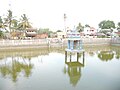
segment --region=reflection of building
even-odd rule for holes
[[[66,68],[65,66],[66,73],[69,75],[70,79],[70,83],[74,86],[77,84],[81,77],[81,67],[84,67],[84,53],[83,56],[83,62],[82,63],[78,61],[80,60],[74,61],[72,61],[70,56],[70,61],[67,61],[67,59],[65,59],[65,63],[67,66]],[[79,54],[79,56],[78,59],[80,56]]]

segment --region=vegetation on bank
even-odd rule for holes
[[[27,30],[25,29],[32,28],[33,28],[32,24],[29,20],[28,16],[25,14],[21,15],[21,17],[19,19],[15,16],[14,16],[12,11],[10,10],[8,10],[6,16],[0,16],[0,38],[3,38],[5,34],[5,32],[9,33],[11,36],[11,33],[17,31],[24,32]],[[115,29],[119,31],[120,31],[120,23],[119,21],[117,25],[115,25],[115,22],[111,20],[104,20],[102,21],[98,24],[98,25],[101,30],[99,32],[106,34],[107,33],[106,29],[110,29],[111,34],[114,30]],[[39,34],[43,33],[47,33],[49,37],[51,36],[56,32],[52,32],[52,29],[50,32],[49,28],[41,28],[37,30],[38,35]],[[85,27],[93,27],[95,26],[91,26],[88,24],[82,25],[79,21],[78,25],[74,25],[76,26],[75,28],[78,32],[82,32],[83,31]],[[61,30],[56,30],[59,31],[63,31]]]

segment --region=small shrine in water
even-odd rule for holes
[[[84,56],[83,44],[80,34],[80,33],[74,30],[74,31],[67,32],[67,48],[65,50],[65,56],[67,60],[67,53],[70,52],[70,60],[71,58],[72,53],[77,53],[77,59],[78,61],[78,57],[79,53],[83,53]]]
[[[67,32],[67,37],[68,43],[66,51],[74,51],[78,52],[82,50],[83,49],[82,42],[80,35],[80,33],[78,32],[69,32],[68,34]]]

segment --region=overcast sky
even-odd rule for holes
[[[84,25],[87,24],[96,28],[97,28],[99,22],[103,20],[112,20],[116,23],[120,21],[120,1],[118,0],[0,0],[0,16],[1,16],[6,14],[8,9],[11,8],[11,9],[13,12],[13,16],[17,16],[19,18],[21,14],[25,13],[30,19],[30,23],[31,21],[33,25],[33,27],[40,28],[48,28],[56,30],[60,29],[64,29],[64,21],[63,17],[64,13],[65,13],[67,17],[66,22],[66,27],[70,27],[72,29],[75,25],[76,27],[79,22]],[[11,7],[8,5],[11,4]]]

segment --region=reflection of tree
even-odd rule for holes
[[[112,60],[114,56],[114,53],[111,51],[102,51],[98,54],[98,58],[99,58],[104,61]]]
[[[116,59],[120,59],[120,52],[116,52]]]
[[[29,77],[31,73],[31,68],[32,70],[33,66],[30,62],[29,60],[28,63],[22,62],[21,62],[18,60],[14,60],[12,59],[11,63],[6,63],[6,62],[5,60],[4,64],[1,65],[0,68],[1,75],[6,78],[8,76],[10,76],[14,82],[16,82],[18,77],[20,73],[24,72],[25,76],[28,77]]]

